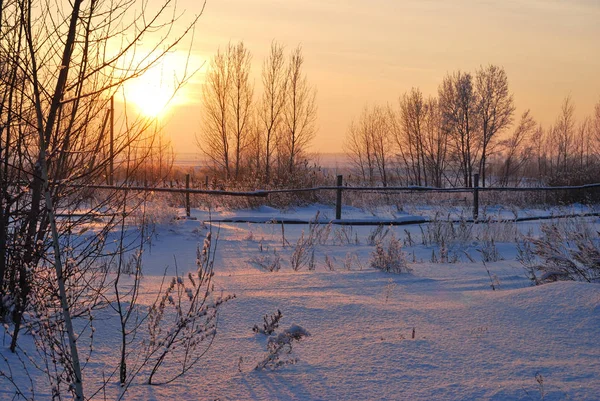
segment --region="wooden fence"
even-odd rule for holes
[[[577,186],[543,187],[479,187],[479,174],[474,174],[474,187],[470,188],[465,187],[455,188],[440,188],[416,186],[361,187],[343,186],[343,175],[337,175],[336,186],[322,186],[307,188],[277,189],[269,190],[237,191],[198,189],[190,187],[190,174],[186,175],[185,188],[156,187],[142,186],[130,186],[69,184],[70,187],[78,188],[102,189],[136,191],[147,191],[186,194],[185,201],[186,214],[189,218],[191,213],[190,196],[194,194],[200,194],[216,196],[251,197],[267,197],[271,194],[286,193],[300,193],[324,191],[336,191],[336,220],[342,220],[343,192],[350,191],[395,192],[418,192],[441,193],[466,193],[472,195],[472,212],[473,220],[477,222],[479,215],[479,192],[523,192],[573,190],[584,190],[596,188],[600,188],[600,183]]]

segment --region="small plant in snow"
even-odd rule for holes
[[[273,251],[262,254],[261,253],[258,257],[254,257],[249,260],[249,264],[250,263],[266,270],[270,272],[276,272],[280,270],[281,266],[281,257],[275,248]]]
[[[263,360],[256,365],[255,370],[260,370],[267,369],[274,370],[284,365],[297,363],[298,359],[292,356],[293,346],[293,342],[299,342],[301,339],[311,335],[308,331],[300,326],[292,324],[290,328],[278,334],[270,336],[267,343],[267,354]]]
[[[251,242],[254,241],[254,234],[252,230],[249,230],[245,236],[244,235],[243,241]]]
[[[475,263],[475,260],[473,258],[470,254],[470,253],[465,250],[463,250],[463,254],[466,256],[470,263]]]
[[[523,386],[523,390],[528,397],[532,400],[538,399],[540,400],[544,400],[546,395],[546,392],[544,386],[544,378],[542,374],[538,372],[535,375],[535,380],[537,384],[537,389],[539,393],[539,397],[534,398]]]
[[[348,252],[345,256],[344,263],[344,268],[349,271],[353,270],[353,266],[357,266],[359,270],[363,271],[363,266],[360,261],[360,260],[356,254],[352,252]]]
[[[385,272],[400,273],[410,272],[411,270],[408,266],[400,243],[393,234],[389,241],[387,250],[382,243],[377,243],[375,249],[371,255],[370,264],[371,267],[385,271]]]
[[[391,278],[387,280],[387,283],[384,288],[384,293],[385,303],[387,304],[394,290],[397,286],[397,285]]]
[[[367,241],[368,245],[372,246],[376,246],[377,243],[380,243],[384,241],[385,237],[389,234],[390,230],[390,226],[384,228],[384,224],[380,224],[370,232],[367,238]]]
[[[301,235],[294,247],[290,260],[291,266],[294,271],[299,271],[305,266],[310,266],[312,259],[314,262],[314,253],[313,255],[314,245],[313,238],[310,234],[307,238],[305,235],[303,230]]]
[[[476,249],[481,255],[483,262],[496,262],[503,259],[499,253],[493,239],[489,240],[484,240],[480,247]]]
[[[533,245],[531,241],[526,240],[522,241],[516,240],[516,246],[517,252],[516,259],[523,266],[527,273],[527,276],[536,286],[539,282],[536,273],[537,272],[536,257],[533,249]]]
[[[145,357],[145,363],[151,367],[147,383],[152,384],[169,383],[186,373],[190,369],[202,358],[212,343],[217,331],[217,313],[222,304],[234,298],[235,295],[218,295],[214,294],[212,279],[214,275],[214,251],[216,244],[212,245],[210,231],[206,237],[202,249],[198,248],[197,255],[197,270],[196,274],[189,273],[187,279],[179,276],[173,277],[169,285],[161,293],[150,309],[147,320],[149,332],[149,338],[146,342]],[[159,372],[164,371],[161,376],[157,379]],[[172,308],[175,313],[166,312]]]
[[[328,270],[330,271],[334,271],[335,269],[332,258],[328,255],[325,255],[325,264]]]
[[[278,308],[277,313],[270,315],[265,315],[263,318],[263,323],[262,328],[255,324],[252,330],[256,333],[264,334],[267,335],[271,335],[279,326],[279,322],[283,316],[280,310]]]
[[[435,249],[432,249],[432,252],[430,260],[431,263],[438,263],[438,259],[436,253],[435,254]]]
[[[314,248],[311,250],[311,254],[310,259],[308,265],[308,269],[309,271],[313,271],[316,269],[315,258],[315,252]]]
[[[320,211],[317,212],[314,218],[309,224],[309,236],[313,239],[315,243],[317,243],[321,245],[325,245],[328,241],[331,231],[332,227],[332,223],[330,222],[327,224],[320,224],[319,221]]]
[[[359,241],[357,235],[354,235],[353,226],[342,225],[337,227],[334,232],[334,238],[333,242],[337,245],[349,245],[353,244],[359,245]]]
[[[443,263],[448,263],[448,250],[446,246],[445,241],[442,239],[440,246],[440,262]]]
[[[483,261],[484,268],[485,268],[488,275],[490,279],[490,286],[494,292],[499,285],[499,280],[497,276],[497,275],[491,273],[485,261]]]

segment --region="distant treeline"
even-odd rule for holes
[[[554,124],[546,129],[535,121],[529,110],[515,119],[515,108],[506,73],[502,67],[491,65],[479,69],[473,74],[459,71],[447,75],[439,87],[437,97],[432,96],[425,98],[420,89],[414,88],[400,97],[397,105],[366,107],[362,113],[350,126],[344,148],[352,163],[353,181],[360,184],[377,185],[420,185],[440,187],[473,186],[474,174],[479,173],[483,185],[505,186],[522,184],[524,180],[547,185],[576,185],[600,181],[600,100],[596,105],[593,115],[577,123],[574,116],[575,107],[570,97],[566,98]]]
[[[350,183],[369,185],[419,185],[439,187],[473,186],[474,174],[480,174],[482,186],[503,186],[522,185],[524,181],[548,185],[575,185],[600,181],[600,101],[596,104],[593,115],[579,121],[575,121],[573,100],[567,96],[553,126],[543,127],[537,123],[529,110],[515,117],[515,106],[505,70],[501,66],[487,65],[472,73],[459,71],[447,75],[439,86],[437,96],[426,97],[417,87],[402,95],[395,105],[365,107],[362,113],[350,124],[343,148],[352,168],[348,177]],[[270,52],[263,62],[261,78],[262,92],[257,98],[250,76],[252,54],[241,42],[219,50],[210,62],[202,102],[202,123],[197,142],[202,153],[210,162],[206,173],[230,185],[248,184],[265,187],[308,186],[318,178],[330,181],[318,165],[318,157],[311,159],[306,150],[315,136],[317,113],[315,91],[304,74],[302,50],[299,46],[286,56],[284,47],[276,42],[272,43]]]

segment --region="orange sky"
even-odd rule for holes
[[[413,87],[419,87],[427,95],[434,95],[445,74],[457,70],[473,71],[481,65],[496,64],[505,67],[519,114],[529,107],[537,120],[547,126],[554,121],[564,98],[570,95],[575,103],[577,118],[591,114],[594,104],[600,100],[600,0],[505,0],[501,1],[445,0],[208,0],[205,11],[196,29],[192,63],[197,67],[230,41],[243,40],[253,54],[253,66],[257,95],[260,90],[260,68],[273,38],[291,49],[301,42],[305,57],[306,74],[318,92],[318,132],[312,149],[321,152],[341,152],[347,126],[366,104],[395,102],[398,96]],[[176,152],[196,152],[195,136],[200,126],[199,106],[202,77],[200,72],[185,89],[185,101],[171,107],[163,118],[167,133],[173,140]],[[179,6],[191,14],[199,11],[199,0],[179,0]]]

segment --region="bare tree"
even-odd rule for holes
[[[556,167],[559,174],[567,172],[572,155],[574,143],[575,129],[575,118],[574,116],[575,108],[569,95],[565,98],[561,107],[561,112],[556,122],[552,131],[553,140],[556,147]]]
[[[84,189],[74,189],[70,184],[102,183],[105,167],[110,160],[99,156],[109,144],[105,140],[106,110],[110,97],[128,80],[140,76],[177,45],[182,36],[174,36],[172,41],[159,38],[140,60],[133,55],[140,40],[160,29],[167,36],[179,16],[171,1],[161,3],[154,13],[147,12],[145,2],[138,11],[134,2],[122,1],[103,3],[94,1],[50,2],[31,0],[0,1],[0,57],[2,72],[0,76],[0,165],[1,195],[0,236],[0,309],[4,318],[13,325],[11,351],[16,351],[20,331],[25,326],[32,328],[29,316],[42,315],[49,319],[40,346],[48,364],[56,366],[56,375],[46,374],[57,392],[66,383],[75,399],[85,399],[77,340],[73,322],[80,315],[77,311],[98,297],[101,289],[92,287],[94,261],[101,256],[105,234],[115,222],[110,220],[98,234],[71,242],[70,232],[91,220],[92,214],[72,221],[58,221],[55,215],[56,209],[74,210],[89,198]],[[151,125],[143,120],[127,132],[119,133],[113,145],[115,157],[120,157]],[[111,192],[97,207],[109,210],[117,195]],[[189,32],[198,17],[194,17],[182,34]],[[111,43],[122,36],[121,48]],[[84,275],[87,285],[80,283]]]
[[[399,158],[404,165],[406,173],[408,177],[409,184],[416,185],[428,185],[424,147],[424,134],[423,129],[425,122],[427,110],[426,103],[420,90],[414,87],[410,93],[403,95],[399,100],[399,109],[398,114],[392,112],[390,116],[391,126],[393,131]]]
[[[203,106],[201,136],[196,138],[199,147],[204,154],[211,160],[214,165],[223,171],[227,180],[231,179],[231,136],[230,132],[231,126],[229,108],[229,99],[232,83],[232,79],[228,61],[228,53],[219,49],[216,54],[211,60],[207,74],[203,92]]]
[[[383,186],[387,187],[390,183],[392,179],[390,172],[390,166],[393,153],[393,141],[390,134],[389,123],[389,111],[380,107],[374,107],[372,113],[372,126],[371,135],[373,146],[373,157],[378,170],[380,179]]]
[[[375,106],[371,108],[365,107],[358,121],[351,123],[345,144],[345,151],[355,167],[356,174],[360,176],[363,182],[373,185],[379,181],[383,186],[387,186],[391,180],[391,162],[393,154],[393,140],[389,126],[390,111],[380,106]]]
[[[458,71],[451,75],[447,75],[439,88],[439,104],[444,128],[450,135],[457,153],[464,184],[467,188],[473,185],[473,171],[481,150],[482,140],[479,129],[480,125],[479,117],[480,111],[472,80],[471,74]]]
[[[212,161],[214,165],[222,170],[227,180],[232,179],[239,180],[244,162],[245,151],[252,132],[252,116],[253,86],[250,80],[251,55],[242,42],[236,44],[229,44],[224,52],[219,49],[216,55],[211,59],[203,94],[203,116],[202,133],[197,139],[197,143],[204,154]]]
[[[505,149],[505,154],[499,181],[500,185],[507,186],[512,178],[517,186],[520,181],[520,174],[522,169],[531,159],[533,151],[531,147],[532,141],[532,136],[536,128],[536,123],[531,115],[529,109],[522,114],[520,121],[511,137],[500,143]]]
[[[580,172],[580,174],[588,175],[588,168],[590,167],[592,160],[592,155],[591,153],[593,137],[593,128],[591,119],[589,116],[584,118],[578,126],[575,140],[576,156],[575,166],[574,170]]]
[[[300,159],[315,136],[317,111],[316,100],[316,92],[308,82],[303,70],[304,60],[301,46],[297,46],[290,56],[287,71],[287,85],[285,106],[283,112],[284,128],[279,139],[281,161],[285,163],[283,166],[288,174],[293,174]]]
[[[352,121],[350,125],[344,146],[345,152],[354,167],[354,173],[361,178],[361,183],[367,183],[373,186],[375,178],[375,163],[373,159],[373,147],[371,134],[369,109],[365,107],[358,121]]]
[[[423,146],[423,151],[425,155],[426,167],[429,172],[430,185],[438,187],[443,187],[448,154],[449,139],[447,131],[443,129],[438,103],[435,98],[429,98],[425,104],[426,112],[424,118],[422,129],[424,133]]]
[[[507,76],[503,68],[494,65],[490,65],[484,68],[482,66],[476,73],[475,78],[476,84],[475,89],[480,115],[480,126],[482,138],[480,163],[479,169],[482,179],[482,186],[486,186],[486,167],[487,159],[490,154],[495,136],[510,126],[512,122],[512,117],[515,109],[512,95],[509,93]]]
[[[253,86],[249,79],[251,63],[251,54],[245,47],[242,41],[235,45],[229,45],[227,55],[231,81],[229,100],[229,104],[231,116],[232,132],[234,148],[234,177],[236,181],[241,178],[240,173],[246,148],[252,132],[251,115],[252,117]]]
[[[261,124],[259,131],[261,134],[260,140],[264,143],[265,184],[270,184],[273,158],[273,154],[275,150],[275,141],[282,128],[283,118],[283,114],[286,98],[287,82],[284,50],[283,46],[274,41],[271,45],[270,53],[263,63],[262,74],[263,92],[261,101],[261,105],[258,111]]]
[[[593,153],[597,155],[600,154],[600,101],[598,101],[594,107],[593,113],[590,119],[590,127],[591,133],[592,149]]]

